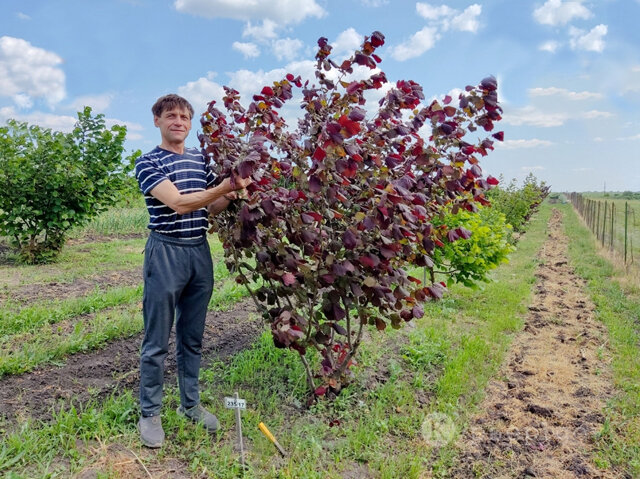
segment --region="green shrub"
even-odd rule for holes
[[[55,259],[66,239],[67,233],[72,227],[82,225],[118,200],[119,194],[127,185],[127,173],[131,170],[135,153],[123,161],[122,155],[126,132],[126,127],[117,125],[107,129],[102,115],[92,116],[88,107],[78,113],[77,127],[70,133],[56,132],[37,126],[10,120],[5,127],[0,127],[0,234],[11,238],[20,251],[20,258],[26,263],[42,263]]]
[[[445,273],[448,277],[448,283],[460,283],[473,288],[478,281],[488,282],[488,272],[503,263],[508,262],[508,255],[514,249],[509,240],[511,232],[511,226],[506,223],[505,216],[501,212],[490,207],[480,207],[478,212],[472,213],[466,210],[460,210],[456,214],[450,213],[446,215],[441,219],[433,221],[434,227],[444,227],[448,231],[466,231],[470,233],[469,238],[462,236],[452,241],[445,241],[442,247],[435,249],[432,257],[434,264],[432,270],[437,279],[438,273]]]

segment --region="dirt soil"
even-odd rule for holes
[[[137,394],[138,383],[139,351],[143,335],[139,334],[132,337],[108,343],[103,349],[69,356],[63,366],[44,366],[23,375],[0,378],[0,421],[14,426],[27,417],[46,421],[51,419],[52,412],[71,402],[80,407],[91,399],[100,399],[117,390],[132,389]],[[215,360],[222,360],[250,346],[264,330],[263,321],[255,313],[255,306],[249,299],[234,305],[233,309],[222,312],[212,312],[208,314],[203,343],[203,368]],[[166,363],[165,379],[168,384],[175,382],[175,337],[172,333],[169,353]]]
[[[597,469],[593,461],[593,436],[602,426],[604,419],[602,412],[612,393],[611,379],[606,347],[607,335],[605,327],[594,319],[594,306],[585,293],[583,281],[575,275],[567,261],[568,238],[563,231],[561,214],[555,209],[548,225],[548,237],[540,252],[534,294],[524,329],[514,340],[502,370],[488,386],[480,414],[471,421],[470,427],[459,441],[460,463],[450,476],[458,478],[611,478],[624,476]]]

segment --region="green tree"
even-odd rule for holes
[[[434,250],[432,257],[433,264],[430,268],[432,283],[444,276],[448,285],[455,283],[461,283],[468,287],[476,287],[478,282],[489,282],[489,272],[503,263],[508,263],[508,255],[515,249],[509,241],[512,229],[511,225],[506,222],[505,215],[494,208],[481,206],[476,213],[461,209],[455,214],[450,211],[433,221],[433,226],[448,232],[443,242],[443,246]]]
[[[127,175],[131,170],[138,151],[123,160],[123,156],[126,127],[117,125],[106,129],[103,115],[92,116],[90,107],[86,107],[83,112],[78,112],[78,121],[72,133],[55,132],[38,126],[12,120],[8,121],[6,126],[0,127],[0,234],[11,238],[18,248],[21,260],[28,263],[42,263],[54,260],[65,243],[67,233],[72,227],[81,226],[116,201],[120,193],[127,185]]]
[[[486,196],[490,200],[492,207],[505,215],[507,223],[511,225],[514,232],[520,233],[524,232],[529,219],[549,193],[550,188],[544,181],[538,182],[537,178],[530,172],[523,182],[521,187],[518,186],[516,180],[512,179],[508,185],[503,186],[501,181],[501,185],[489,191]]]

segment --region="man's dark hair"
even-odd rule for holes
[[[159,98],[152,107],[152,112],[155,117],[160,117],[164,111],[171,110],[177,107],[184,109],[187,109],[190,113],[192,119],[194,115],[194,110],[191,104],[184,98],[178,95],[174,94],[169,94]]]

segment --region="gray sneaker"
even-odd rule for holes
[[[141,441],[144,445],[150,448],[158,448],[162,446],[165,438],[165,434],[161,422],[160,415],[156,416],[151,416],[147,417],[141,416],[138,425],[138,429],[140,433]]]
[[[178,415],[184,416],[197,423],[201,424],[210,432],[216,432],[219,428],[219,422],[216,416],[208,411],[200,404],[188,409],[186,409],[181,405],[177,409]]]

